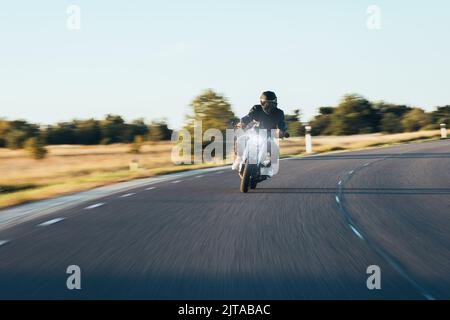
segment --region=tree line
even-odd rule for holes
[[[353,94],[349,94],[344,97],[337,107],[323,107],[319,108],[319,112],[310,123],[313,135],[345,135],[371,133],[379,132],[390,133],[413,132],[411,131],[439,129],[441,123],[449,124],[450,116],[450,105],[437,107],[433,112],[425,112],[422,108],[383,102],[370,102],[361,95]]]
[[[398,104],[382,102],[372,102],[357,94],[349,94],[344,96],[337,106],[320,107],[317,114],[309,123],[312,128],[312,135],[349,135],[381,132],[386,133],[396,133],[438,129],[441,123],[449,124],[450,116],[450,105],[437,107],[433,112],[426,112],[421,108]],[[230,123],[237,119],[231,108],[231,105],[225,97],[211,90],[207,90],[194,99],[190,106],[192,111],[187,118],[187,130],[192,131],[193,120],[202,121],[204,131],[210,128],[216,128],[222,131],[230,127]],[[303,123],[300,108],[296,108],[292,114],[284,114],[290,136],[295,137],[305,135],[305,127]]]
[[[164,120],[154,121],[148,124],[141,118],[127,123],[120,115],[109,114],[100,120],[92,119],[80,120],[76,119],[68,122],[60,122],[53,125],[41,126],[22,120],[9,121],[0,117],[0,147],[15,149],[27,147],[63,144],[71,144],[90,145],[120,143],[135,143],[135,150],[142,141],[159,141],[171,139],[172,131]],[[442,106],[431,112],[426,112],[421,108],[382,102],[372,102],[360,95],[354,94],[344,95],[337,107],[320,107],[317,114],[310,122],[313,135],[348,135],[380,132],[395,133],[428,129],[438,129],[441,123],[449,123],[450,117],[450,105]],[[204,131],[210,128],[214,128],[224,131],[238,120],[227,98],[213,90],[209,89],[204,91],[194,99],[189,106],[190,110],[186,118],[186,129],[193,131],[192,125],[194,121],[202,121]],[[305,132],[300,107],[291,114],[285,114],[289,134],[293,136],[303,136]]]
[[[74,120],[67,122],[60,122],[53,125],[41,126],[22,120],[9,121],[4,119],[0,119],[0,147],[6,147],[12,149],[24,148],[28,140],[33,139],[38,140],[40,144],[46,145],[69,144],[91,145],[119,143],[131,143],[139,136],[144,140],[157,141],[166,140],[170,140],[172,131],[164,120],[153,121],[147,125],[143,119],[138,119],[128,123],[120,116],[111,114],[100,120],[93,119],[79,120]]]

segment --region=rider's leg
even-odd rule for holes
[[[232,170],[239,170],[239,167],[241,162],[245,147],[245,141],[246,137],[245,136],[241,136],[237,138],[235,146],[235,159],[232,165]]]

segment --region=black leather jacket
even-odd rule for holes
[[[249,124],[253,120],[260,122],[260,127],[268,130],[275,129],[279,129],[284,132],[287,130],[287,125],[286,125],[284,112],[280,109],[277,108],[269,115],[264,112],[261,105],[253,106],[248,115],[241,119],[241,123],[245,126]]]

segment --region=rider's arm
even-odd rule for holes
[[[247,115],[241,119],[241,122],[243,126],[244,127],[254,120],[257,120],[257,113],[256,106],[255,106],[249,111],[248,115]]]
[[[285,116],[283,111],[281,110],[280,109],[280,114],[279,119],[277,124],[278,130],[279,128],[282,132],[286,132],[287,130],[287,125],[285,121]]]

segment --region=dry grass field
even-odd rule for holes
[[[101,146],[84,146],[64,145],[47,147],[49,154],[44,160],[32,160],[24,150],[16,150],[0,149],[0,207],[12,206],[29,201],[38,200],[92,188],[112,183],[161,174],[211,166],[211,164],[175,166],[171,161],[171,152],[173,144],[169,142],[146,143],[141,149],[141,154],[132,154],[128,153],[129,146],[124,144]],[[374,134],[350,136],[333,136],[313,137],[313,151],[317,153],[340,150],[357,149],[410,141],[418,141],[439,138],[439,131],[422,131],[418,132],[386,135]],[[286,156],[302,155],[305,151],[304,138],[290,138],[281,142],[281,155]],[[130,169],[130,164],[133,160],[139,162],[139,168]]]

